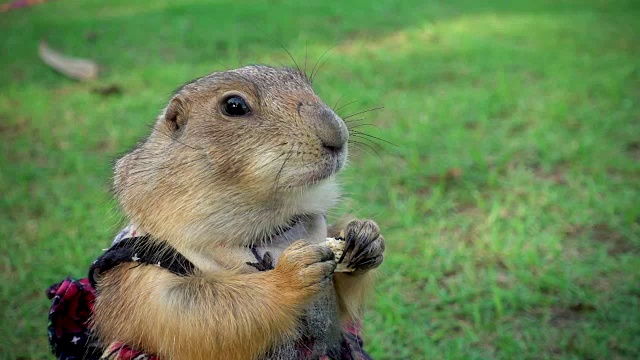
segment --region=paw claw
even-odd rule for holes
[[[384,239],[380,234],[378,225],[374,222],[369,220],[364,221],[356,220],[348,224],[345,232],[346,234],[345,238],[346,244],[344,251],[338,262],[347,261],[349,268],[353,268],[357,272],[365,272],[378,266],[382,263],[383,257],[382,255],[385,249]]]

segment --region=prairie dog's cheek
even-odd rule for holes
[[[223,182],[228,181],[235,182],[247,176],[252,176],[252,167],[250,166],[251,160],[246,158],[246,154],[239,152],[233,152],[228,149],[224,149],[216,147],[211,147],[207,152],[211,166],[207,171],[219,181]]]
[[[288,155],[286,149],[277,150],[277,149],[268,150],[268,149],[257,149],[256,153],[249,165],[250,169],[249,173],[254,174],[258,177],[275,176],[282,166],[283,162],[287,159]]]

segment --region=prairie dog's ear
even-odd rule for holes
[[[189,102],[187,98],[180,94],[173,97],[170,102],[166,110],[164,118],[169,128],[173,131],[178,131],[182,129],[187,124],[189,115]]]

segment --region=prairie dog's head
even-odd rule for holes
[[[262,66],[248,66],[239,69],[214,73],[191,82],[177,91],[159,117],[150,136],[134,150],[116,162],[114,180],[115,190],[123,210],[136,223],[155,236],[165,239],[183,238],[189,242],[249,243],[277,228],[286,225],[294,216],[322,214],[334,203],[338,195],[333,176],[346,163],[348,130],[343,120],[315,94],[307,77],[294,69]]]

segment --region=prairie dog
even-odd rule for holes
[[[373,221],[353,221],[343,226],[327,227],[324,213],[338,201],[338,188],[333,177],[346,163],[349,132],[343,120],[315,94],[308,78],[298,70],[254,65],[208,75],[185,85],[177,91],[158,117],[152,132],[138,147],[117,161],[114,173],[114,189],[123,212],[140,233],[148,234],[152,241],[165,242],[196,266],[195,273],[186,277],[177,276],[160,267],[120,265],[100,276],[93,320],[94,333],[102,343],[120,341],[166,359],[285,359],[338,357],[344,342],[343,326],[359,318],[366,293],[372,282],[372,271],[383,261],[384,239]],[[354,272],[334,274],[337,259],[325,243],[327,237],[334,237],[343,230],[347,241],[344,260]],[[303,355],[299,345],[311,338],[305,350]]]

